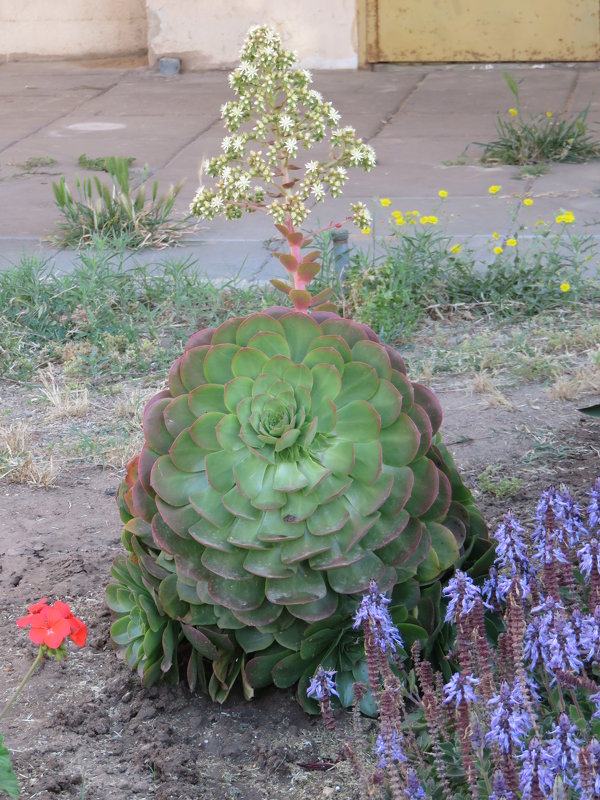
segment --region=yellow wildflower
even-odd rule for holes
[[[416,217],[420,216],[420,212],[417,210],[413,210],[406,213],[406,216],[411,217]]]
[[[499,237],[499,235],[497,231],[494,231],[492,235],[493,238],[497,240]]]
[[[510,238],[506,241],[506,245],[510,247],[516,247],[517,245],[517,240],[514,238]]]
[[[438,219],[437,217],[433,215],[428,215],[430,216],[422,216],[420,219],[421,224],[430,224],[434,225],[438,223]]]
[[[572,211],[567,211],[559,215],[555,218],[555,222],[559,224],[563,223],[565,224],[569,224],[574,223],[575,217]]]
[[[491,185],[488,190],[489,194],[493,195],[497,193],[501,190],[501,186],[497,185]]]
[[[453,253],[457,254],[461,252],[462,246],[459,244],[455,244],[450,248],[450,252]]]
[[[366,228],[361,229],[361,233],[367,235],[371,233],[371,229],[370,227],[366,227]]]
[[[380,201],[381,206],[383,207],[387,207],[391,204],[391,200],[388,198],[381,198]]]
[[[561,283],[560,288],[561,292],[565,293],[571,290],[569,289],[571,288],[569,283],[565,281],[566,282]]]
[[[396,218],[401,217],[403,217],[403,212],[402,212],[398,210],[395,210],[391,212],[391,215]]]
[[[528,197],[523,200],[523,204],[526,206],[531,206],[533,203],[533,199]]]
[[[551,118],[552,117],[552,113],[551,111],[547,111],[546,114],[547,118]]]
[[[546,224],[544,220],[540,219],[536,222],[536,227],[538,227]]]
[[[496,246],[493,251],[494,253],[494,254],[498,255],[502,253],[503,252],[503,248],[500,246]]]
[[[437,193],[440,198],[444,198],[448,197],[448,192],[445,190],[441,190]]]
[[[518,112],[517,113],[517,109],[513,108],[509,108],[508,113],[512,116],[517,116]]]
[[[398,214],[400,215],[395,215],[395,221],[398,226],[402,226],[407,223],[406,222],[406,221],[402,215],[403,214]]]

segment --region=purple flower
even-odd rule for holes
[[[547,597],[542,604],[531,610],[531,620],[525,631],[523,652],[525,660],[533,671],[540,659],[548,674],[554,675],[557,671],[579,673],[584,665],[580,655],[579,644],[575,630],[562,605],[551,597]]]
[[[576,726],[570,723],[569,719],[565,713],[561,713],[557,724],[552,731],[552,739],[542,750],[542,758],[546,765],[551,776],[551,784],[545,786],[551,790],[556,776],[560,775],[565,785],[575,789],[577,785],[578,763],[578,754],[583,741],[578,737],[579,732]]]
[[[526,750],[518,757],[522,762],[522,767],[519,776],[519,787],[521,791],[523,800],[529,800],[533,795],[534,788],[539,787],[542,791],[547,790],[551,792],[554,781],[554,777],[548,767],[544,762],[541,744],[538,738],[534,736],[530,741]]]
[[[471,578],[464,572],[457,570],[453,578],[451,579],[443,590],[443,595],[450,598],[446,613],[445,620],[447,622],[456,623],[459,617],[468,615],[474,608],[477,601],[480,596],[480,591]]]
[[[492,785],[493,791],[489,796],[489,800],[512,800],[513,796],[513,792],[507,789],[505,777],[503,773],[499,770],[495,772]]]
[[[600,743],[594,737],[580,753],[580,759],[579,763],[580,773],[580,781],[583,800],[590,800],[600,798]],[[581,760],[581,755],[585,756]]]
[[[595,705],[596,709],[591,718],[596,719],[600,718],[600,690],[589,695],[589,700]]]
[[[532,724],[531,718],[525,707],[525,700],[521,686],[517,680],[512,692],[508,683],[504,681],[500,688],[500,692],[491,698],[487,704],[493,708],[490,723],[490,729],[486,735],[486,742],[497,745],[502,753],[508,754],[512,750],[523,750],[523,741],[530,731]]]
[[[590,492],[591,499],[587,509],[588,515],[588,523],[591,534],[594,528],[600,527],[600,477],[597,477]]]
[[[412,768],[408,771],[407,780],[407,785],[403,792],[405,796],[414,800],[424,800],[426,797],[425,791],[419,781],[416,771]]]
[[[589,580],[593,568],[599,574],[600,572],[600,542],[595,536],[585,543],[577,552],[579,570],[583,577]]]
[[[444,692],[445,698],[443,702],[444,705],[453,703],[458,707],[463,703],[467,704],[476,702],[479,698],[474,689],[475,686],[479,685],[480,680],[472,675],[466,676],[461,673],[455,673],[450,680],[444,687]]]
[[[573,499],[567,488],[562,486],[559,490],[552,488],[542,492],[537,508],[536,515],[537,524],[532,536],[534,544],[534,553],[540,563],[550,563],[553,559],[564,564],[569,563],[565,551],[575,546],[587,532],[582,522],[581,513],[578,505]],[[554,520],[552,526],[548,527],[548,519]]]
[[[326,670],[321,666],[319,666],[314,676],[310,681],[309,686],[306,691],[307,697],[315,699],[320,702],[324,701],[332,695],[339,697],[334,678],[337,670]]]
[[[391,601],[384,594],[380,593],[376,582],[371,579],[368,594],[364,595],[360,605],[355,615],[353,628],[367,625],[374,634],[375,643],[384,654],[388,648],[396,653],[397,647],[403,647],[403,642],[399,632],[392,620],[387,607]]]
[[[514,517],[510,511],[505,517],[503,522],[494,533],[497,541],[496,550],[496,564],[498,568],[506,570],[511,577],[515,575],[527,575],[530,569],[527,548],[523,536],[525,529]]]
[[[579,638],[579,644],[581,656],[585,662],[597,663],[600,657],[600,606],[596,606],[593,614],[580,615],[577,626],[577,631]]]
[[[396,731],[392,731],[388,737],[381,734],[377,737],[375,750],[376,754],[379,758],[378,765],[382,769],[387,767],[392,762],[401,763],[407,760],[402,749],[401,743],[402,739],[402,734]]]
[[[490,610],[498,610],[505,601],[507,595],[512,583],[512,579],[504,575],[499,575],[496,567],[490,567],[489,576],[484,582],[481,589],[481,594],[484,607]]]

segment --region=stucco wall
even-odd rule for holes
[[[95,56],[104,57],[137,54],[145,51],[147,46],[147,28],[145,0],[0,0],[0,54],[6,60],[31,57],[44,58],[71,58]]]
[[[302,66],[310,68],[353,68],[357,67],[356,7],[355,0],[217,0],[146,0],[148,23],[148,57],[151,65],[164,56],[176,56],[182,59],[184,69],[230,68],[237,63],[242,42],[249,27],[255,24],[269,24],[279,32],[285,47],[299,52]]]

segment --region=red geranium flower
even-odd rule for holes
[[[87,627],[81,620],[73,616],[68,605],[61,601],[57,601],[51,606],[47,606],[47,599],[43,598],[40,602],[28,607],[30,612],[27,616],[17,619],[17,625],[21,628],[30,626],[29,636],[34,643],[46,646],[51,649],[57,649],[68,636],[74,643],[79,646],[84,646],[87,634]]]

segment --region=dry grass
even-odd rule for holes
[[[506,396],[499,389],[494,379],[487,370],[482,370],[473,377],[468,387],[471,394],[485,394],[486,400],[491,407],[500,407],[513,408],[514,406]]]
[[[87,414],[90,406],[88,389],[84,386],[74,388],[67,386],[61,385],[58,378],[54,372],[51,365],[44,370],[40,370],[38,374],[42,386],[41,395],[51,406],[50,416],[56,418],[69,418],[83,416]]]
[[[550,389],[550,395],[554,400],[567,401],[575,400],[587,393],[600,391],[600,364],[591,363],[588,367],[581,367],[571,374],[568,373],[557,377]]]
[[[58,475],[58,468],[51,455],[48,459],[38,458],[31,452],[31,433],[29,427],[24,423],[19,421],[10,425],[0,427],[0,480],[7,478],[11,483],[24,484],[48,488],[54,484]]]

